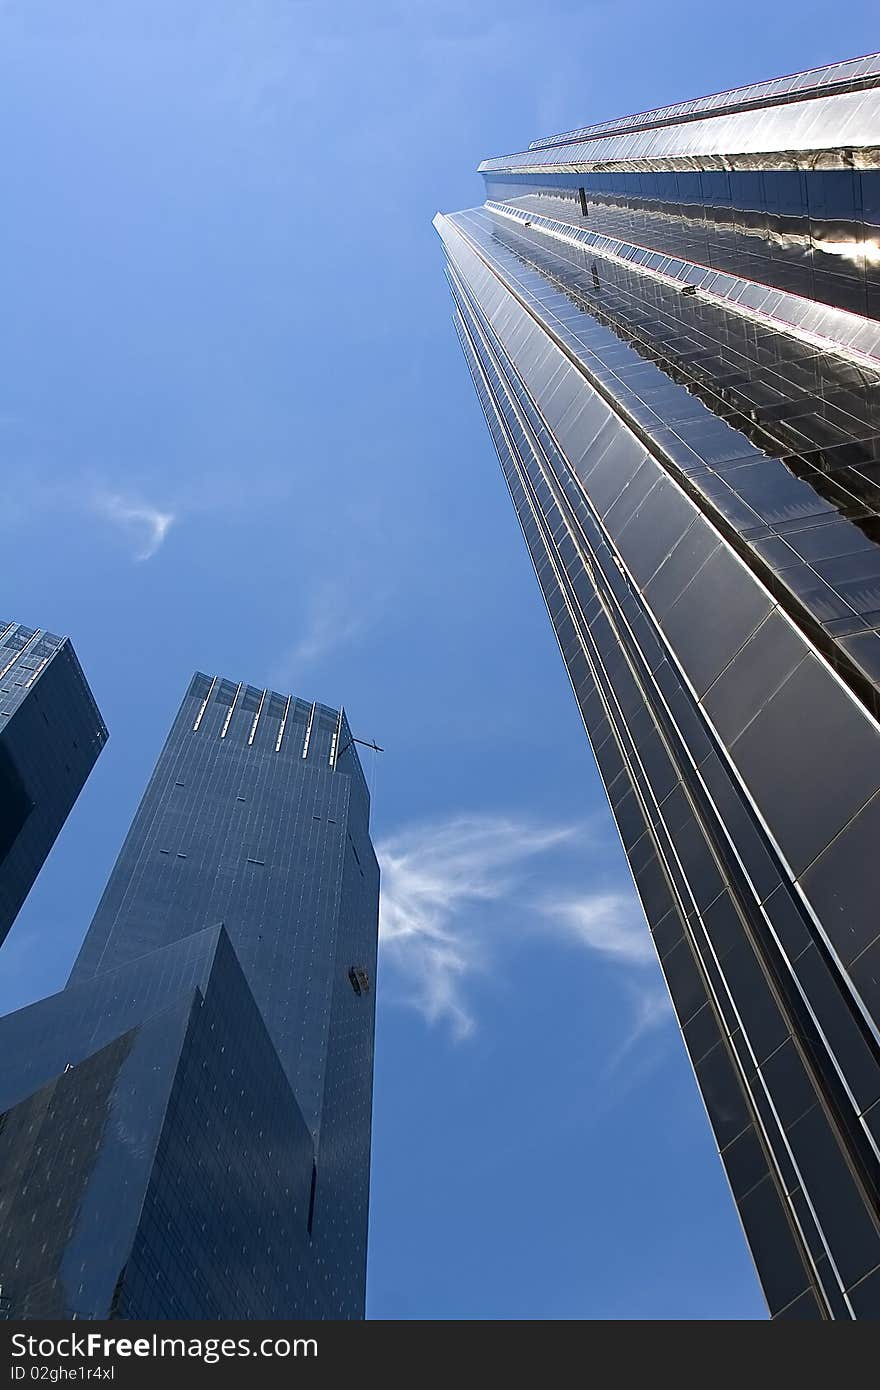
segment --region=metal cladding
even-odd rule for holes
[[[444,245],[458,335],[500,459],[608,795],[772,1316],[790,1319],[880,1316],[879,1152],[880,1145],[880,925],[876,847],[880,833],[880,65],[877,55],[534,141],[526,152],[484,161],[485,205],[434,220]]]

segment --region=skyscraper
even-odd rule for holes
[[[79,794],[107,738],[106,729],[69,639],[14,623],[0,623],[0,944],[5,938]]]
[[[880,55],[537,139],[525,152],[484,160],[485,205],[435,220],[446,252],[458,334],[505,474],[629,861],[772,1317],[790,1318],[879,1317],[878,1154],[880,1150],[880,879],[880,191]]]
[[[198,673],[186,694],[64,991],[0,1020],[0,1284],[18,1318],[362,1318],[363,1314],[369,1181],[378,869],[369,836],[369,795],[344,712]]]

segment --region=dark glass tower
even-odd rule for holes
[[[14,623],[0,623],[0,944],[5,938],[79,794],[107,738],[108,734],[69,639]]]
[[[369,1181],[378,869],[369,836],[369,796],[345,714],[320,705],[197,673],[180,709],[64,991],[0,1021],[0,1283],[18,1318],[363,1318]]]
[[[880,58],[874,56],[541,139],[523,152],[484,161],[485,205],[435,221],[446,251],[457,327],[608,794],[772,1316],[788,1318],[879,1317],[878,1150],[880,1143],[880,879]]]

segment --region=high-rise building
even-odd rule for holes
[[[484,161],[485,205],[435,220],[445,248],[457,327],[593,747],[772,1316],[786,1318],[880,1317],[878,1209],[880,956],[880,55],[537,139],[526,151]]]
[[[14,623],[0,623],[0,944],[5,938],[79,794],[107,738],[107,731],[69,639]]]
[[[369,793],[344,711],[198,673],[191,682],[64,991],[0,1020],[0,1284],[18,1318],[359,1318],[363,1316],[369,1184],[378,870],[369,835]]]

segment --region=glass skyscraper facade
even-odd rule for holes
[[[64,991],[0,1020],[0,1287],[17,1318],[362,1318],[364,1312],[379,874],[369,835],[369,794],[344,711],[198,673],[190,684]]]
[[[816,1318],[880,1317],[878,1158],[880,1150],[880,917],[877,862],[880,831],[880,57],[873,56],[540,139],[523,152],[483,161],[485,204],[435,221],[444,245],[458,334],[503,468],[637,886],[772,1317]]]
[[[0,940],[2,944],[108,737],[106,729],[69,639],[16,623],[0,622]]]

